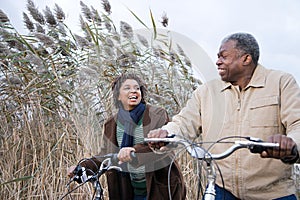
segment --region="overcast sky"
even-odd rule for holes
[[[261,52],[260,63],[268,68],[279,69],[293,74],[300,84],[300,11],[300,0],[253,0],[249,1],[237,0],[184,0],[110,0],[112,7],[112,16],[115,21],[122,20],[127,22],[137,29],[143,27],[130,13],[127,8],[131,10],[144,21],[147,25],[151,26],[149,10],[151,9],[156,21],[160,21],[163,13],[166,13],[169,19],[169,24],[168,29],[184,35],[194,41],[201,46],[211,59],[213,63],[215,63],[220,41],[229,34],[235,32],[247,32],[253,34],[259,42]],[[67,17],[66,23],[73,31],[79,30],[80,0],[33,0],[40,11],[44,10],[47,4],[53,10],[55,2],[63,9]],[[23,23],[22,12],[26,11],[26,0],[0,0],[0,8],[7,14],[11,21],[18,31],[22,32],[24,27]],[[101,0],[82,0],[87,6],[91,5],[95,8],[102,11]]]

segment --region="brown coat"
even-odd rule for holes
[[[137,161],[136,166],[145,165],[146,175],[147,196],[147,200],[165,200],[169,199],[168,186],[168,171],[172,159],[171,155],[159,155],[153,153],[146,143],[144,144],[138,144],[134,146],[136,153]],[[133,199],[133,189],[131,185],[129,174],[123,174],[115,170],[111,170],[106,173],[108,186],[109,196],[110,200],[128,200]],[[148,132],[153,129],[159,128],[168,122],[168,116],[166,111],[159,107],[147,105],[143,117],[143,127],[144,137],[147,137]],[[104,128],[101,150],[101,155],[109,153],[117,153],[119,149],[116,136],[116,117],[114,116],[105,123]],[[186,191],[181,172],[176,162],[174,162],[171,169],[170,178],[171,191],[172,195],[172,200],[184,200],[186,195]]]

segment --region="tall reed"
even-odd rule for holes
[[[135,19],[140,21],[143,25],[154,33],[152,40],[161,41],[158,45],[152,46],[150,41],[140,35],[135,34],[129,23],[122,21],[119,28],[115,25],[110,16],[112,9],[108,0],[102,0],[99,10],[80,2],[81,9],[80,24],[83,32],[73,33],[64,22],[65,15],[62,9],[56,4],[52,11],[48,6],[41,12],[32,0],[27,0],[27,12],[22,13],[25,26],[28,30],[27,34],[21,35],[11,24],[8,16],[0,9],[0,85],[0,107],[1,111],[0,120],[0,152],[2,160],[0,164],[0,177],[1,183],[0,192],[3,199],[58,199],[67,192],[66,184],[69,182],[66,173],[68,166],[75,164],[81,159],[98,153],[103,123],[114,111],[111,100],[110,84],[114,77],[123,72],[130,71],[137,73],[148,83],[149,95],[147,102],[165,107],[171,116],[178,112],[193,91],[201,82],[193,78],[192,68],[188,58],[178,44],[173,44],[169,35],[157,35],[157,26],[150,10],[149,14],[152,21],[152,28],[148,27],[132,12]],[[180,157],[183,168],[186,179],[191,181],[194,173],[192,168],[196,165],[185,155]],[[90,184],[72,192],[73,199],[86,199],[92,194]],[[189,187],[189,199],[193,199],[193,189]],[[167,26],[168,22],[165,14],[162,26]],[[104,185],[105,178],[101,178]],[[189,186],[195,183],[188,182]],[[71,184],[71,189],[76,186]]]

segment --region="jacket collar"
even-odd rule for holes
[[[250,87],[257,87],[255,88],[263,87],[265,86],[266,74],[267,69],[262,66],[263,65],[258,64],[249,83],[248,84],[245,89],[249,88]],[[223,91],[227,89],[232,87],[232,84],[229,82],[222,81],[223,83],[222,88],[221,86],[221,91]]]

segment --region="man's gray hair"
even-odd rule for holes
[[[223,39],[222,44],[230,40],[236,41],[236,48],[244,53],[250,54],[255,65],[259,64],[258,63],[260,51],[259,53],[259,46],[256,40],[251,34],[247,33],[235,33],[233,34],[232,34]]]

